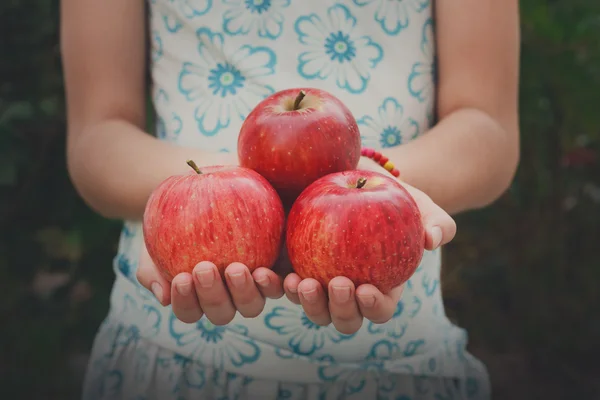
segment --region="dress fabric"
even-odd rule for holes
[[[466,351],[467,333],[446,318],[440,287],[440,251],[427,251],[416,273],[410,278],[392,321],[378,325],[365,320],[360,330],[351,336],[311,323],[300,308],[284,298],[268,301],[261,316],[249,320],[239,315],[227,326],[215,326],[204,318],[192,325],[177,320],[169,307],[163,307],[136,281],[135,272],[143,239],[140,221],[125,221],[114,263],[116,278],[110,300],[110,310],[95,339],[83,389],[83,399],[164,400],[203,399],[376,399],[405,400],[490,399],[490,384],[485,366]],[[358,121],[363,145],[383,150],[401,145],[425,133],[433,123],[435,76],[434,25],[431,0],[149,0],[152,60],[153,100],[157,115],[157,136],[162,140],[215,152],[236,152],[237,136],[245,116],[262,99],[276,91],[293,87],[317,87],[333,93],[347,105]]]

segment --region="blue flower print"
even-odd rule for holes
[[[415,339],[417,340],[412,340],[407,343],[403,351],[403,354],[405,357],[409,357],[413,356],[418,353],[418,352],[425,344],[425,340],[423,339]]]
[[[409,17],[411,12],[421,12],[429,6],[431,0],[353,0],[356,5],[362,7],[368,6],[372,4],[375,5],[375,10],[374,19],[378,22],[385,33],[389,35],[396,35],[409,25]]]
[[[177,11],[177,13],[169,13],[163,16],[165,27],[169,32],[174,33],[178,32],[184,25],[183,18],[188,19],[194,19],[206,15],[211,9],[213,4],[213,0],[167,0]]]
[[[160,373],[162,377],[166,378],[168,384],[171,385],[171,393],[177,393],[184,389],[201,389],[205,386],[207,379],[204,367],[192,360],[175,353],[172,357],[159,357],[157,360],[157,365],[160,369]]]
[[[234,118],[243,120],[256,104],[275,91],[272,87],[263,83],[263,78],[273,74],[276,61],[276,55],[272,50],[266,47],[253,47],[249,45],[242,46],[230,54],[224,50],[224,38],[222,34],[213,32],[206,28],[200,28],[197,33],[199,43],[198,50],[199,56],[195,62],[186,62],[183,66],[179,76],[179,90],[187,100],[196,104],[195,115],[199,131],[206,136],[214,136],[222,129],[228,127]]]
[[[466,383],[465,381],[467,395],[469,399],[476,399],[479,392],[479,382],[474,378],[467,378]]]
[[[436,296],[431,302],[432,304],[431,308],[433,316],[440,317],[446,317],[445,309],[443,300],[442,296]]]
[[[456,350],[456,354],[460,361],[467,361],[466,351],[467,341],[467,336],[464,332],[459,338],[455,339],[454,345]],[[450,347],[450,343],[446,338],[445,344],[446,350],[448,354],[452,354],[452,350]]]
[[[169,330],[177,345],[187,350],[195,356],[191,358],[199,359],[205,364],[221,369],[228,365],[238,367],[255,362],[260,357],[260,349],[252,339],[247,336],[247,328],[240,325],[225,326],[216,326],[204,317],[195,324],[190,325],[179,322],[175,315],[171,315],[169,323]]]
[[[415,377],[415,391],[418,393],[419,397],[435,399],[436,400],[448,400],[463,399],[465,398],[465,394],[462,380],[458,381],[450,379],[432,379],[431,376],[423,375]],[[489,398],[487,395],[480,398]]]
[[[406,301],[404,301],[405,308],[405,312],[407,313],[410,318],[414,318],[419,312],[420,311],[422,306],[422,302],[420,298],[417,295],[413,296],[411,300],[406,299]]]
[[[365,128],[363,131],[365,144],[370,144],[368,141],[378,139],[380,146],[385,148],[397,146],[413,139],[419,134],[419,126],[417,122],[411,118],[404,118],[404,111],[402,106],[394,97],[389,97],[383,100],[382,105],[378,107],[378,115],[374,117],[366,115],[357,120],[358,125]]]
[[[212,7],[213,0],[169,0],[170,3],[175,4],[180,14],[182,14],[185,18],[190,19],[200,17],[206,14]]]
[[[376,324],[372,322],[368,322],[368,331],[373,334],[378,334],[384,332],[387,336],[391,338],[398,339],[402,337],[405,333],[408,326],[406,319],[400,318],[404,310],[404,303],[400,300],[397,305],[396,310],[392,318],[387,322],[383,324]]]
[[[432,308],[432,314],[436,317],[438,317],[442,315],[442,308],[441,308],[439,303],[435,303]]]
[[[293,350],[286,348],[275,347],[275,354],[279,357],[283,359],[287,359],[298,358],[300,354],[295,353]]]
[[[277,306],[265,318],[265,325],[270,329],[287,338],[289,347],[297,354],[306,356],[311,355],[329,345],[347,340],[354,336],[341,334],[331,325],[326,327],[319,326],[310,321],[300,307],[285,307]]]
[[[346,6],[339,3],[327,9],[326,16],[322,17],[316,13],[299,17],[295,24],[295,29],[301,43],[309,49],[298,56],[298,73],[303,77],[310,80],[319,79],[324,80],[330,78],[335,80],[338,87],[354,94],[362,93],[366,88],[371,76],[372,69],[376,67],[382,59],[384,53],[382,47],[373,41],[369,36],[361,35],[360,30],[354,31],[357,21]]]
[[[163,53],[163,46],[162,39],[157,31],[153,31],[152,34],[152,62],[156,62],[162,57]]]
[[[135,236],[136,232],[136,226],[130,222],[126,221],[125,223],[124,221],[123,227],[121,233],[121,237],[127,239],[131,239]]]
[[[129,260],[125,254],[119,254],[116,259],[116,263],[118,271],[120,271],[125,277],[130,278],[132,275],[132,268],[131,264]]]
[[[165,27],[166,30],[171,33],[177,33],[184,26],[182,21],[176,16],[172,14],[167,14],[162,16]]]
[[[345,382],[342,388],[343,394],[337,393],[340,389],[339,386],[328,384],[322,386],[321,398],[347,398],[363,391],[369,377],[377,379],[377,375],[373,375],[373,373],[380,373],[383,365],[380,361],[371,361],[369,356],[365,362],[349,367],[338,364],[332,356],[322,356],[319,361],[325,364],[318,369],[318,378],[327,383],[340,382]]]
[[[135,242],[134,238],[137,232],[136,225],[130,222],[125,222],[122,227],[119,242],[119,250],[113,261],[114,266],[116,271],[118,271],[137,285],[140,285],[137,279],[133,279],[135,270],[137,267],[137,260],[129,257],[128,255],[133,253],[130,251]]]
[[[126,346],[133,342],[137,342],[141,337],[151,339],[159,334],[162,318],[161,314],[157,308],[153,306],[145,304],[138,304],[138,300],[129,294],[125,294],[122,303],[122,308],[119,312],[128,317],[130,323],[123,335],[119,337],[117,344],[121,346]],[[136,316],[136,320],[132,322],[130,316]]]
[[[145,350],[140,348],[136,348],[134,356],[134,379],[139,383],[146,382],[152,371],[148,370],[154,366],[150,363],[150,358],[148,354]]]
[[[181,385],[187,388],[200,389],[204,387],[206,383],[205,369],[198,363],[191,362],[189,363],[180,363],[179,364],[183,370],[183,382],[178,382],[176,386],[174,387],[174,391],[178,391],[181,390]]]
[[[172,111],[170,118],[166,119],[162,116],[158,116],[157,121],[157,137],[162,140],[166,140],[173,141],[179,136],[183,127],[183,123],[181,117],[176,113]]]
[[[421,43],[421,51],[424,59],[413,64],[411,72],[408,79],[408,87],[410,94],[421,102],[425,102],[431,100],[433,96],[436,74],[434,48],[434,41],[433,20],[428,18],[423,27]]]
[[[437,277],[433,276],[428,273],[424,273],[422,277],[422,286],[425,291],[426,296],[431,297],[437,292],[438,287],[439,283],[439,279]]]
[[[252,30],[256,30],[259,37],[271,39],[277,39],[282,33],[284,20],[283,9],[289,6],[291,0],[223,0],[224,3],[230,7],[223,15],[223,28],[224,32],[230,35],[248,34]]]
[[[370,351],[367,357],[367,360],[371,360],[373,362],[377,362],[381,364],[384,361],[390,360],[399,350],[399,345],[394,341],[384,339],[379,341],[378,341],[372,346]]]
[[[156,124],[157,137],[162,140],[172,141],[176,141],[183,128],[183,122],[180,116],[175,112],[162,111],[169,106],[169,94],[163,89],[157,89],[154,98],[154,103],[157,110],[157,126]]]
[[[227,63],[219,63],[210,72],[208,78],[209,82],[209,87],[212,91],[212,95],[217,95],[221,97],[225,97],[228,95],[235,95],[239,89],[243,88],[246,79],[236,67]]]
[[[444,400],[465,399],[464,394],[460,394],[460,386],[455,379],[445,379],[439,372],[435,375],[420,374],[410,366],[407,365],[402,367],[397,368],[393,374],[384,374],[380,379],[379,386],[378,399],[383,400],[412,400],[413,398],[426,399]],[[398,379],[398,375],[405,377],[410,377],[411,381],[407,388],[406,381],[402,379]],[[399,391],[406,393],[407,390],[411,394],[400,394]]]
[[[303,388],[299,385],[295,384],[297,385],[286,383],[281,383],[279,389],[278,388],[277,400],[293,400],[294,396],[294,393],[301,393]],[[286,386],[290,386],[292,388],[288,389],[287,390]]]
[[[430,376],[442,373],[444,369],[443,364],[444,357],[439,357],[433,356],[428,358],[424,358],[419,367],[419,375]]]
[[[221,370],[213,369],[210,380],[212,384],[210,389],[203,391],[200,396],[192,398],[218,400],[238,400],[246,398],[245,393],[252,392],[257,389],[251,388],[248,387],[254,384],[261,385],[252,378],[245,376],[232,374],[225,370]]]
[[[385,361],[393,360],[395,364],[398,361],[402,362],[407,358],[418,354],[422,347],[425,346],[425,340],[423,339],[408,340],[402,349],[395,339],[397,338],[390,337],[390,339],[384,339],[380,340],[373,345],[369,353],[367,360],[371,360],[371,362],[377,362],[381,363]],[[402,354],[402,358],[396,359],[397,354]]]
[[[418,269],[413,277],[415,284],[419,284],[422,288],[425,295],[430,298],[439,293],[440,289],[439,273],[439,263],[433,269],[429,264],[427,269]],[[432,253],[424,254],[424,258],[427,257],[431,257]]]
[[[122,389],[123,381],[123,375],[121,371],[117,370],[110,370],[106,375],[101,384],[99,393],[101,398],[117,398],[120,393]]]

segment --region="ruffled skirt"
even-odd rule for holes
[[[363,370],[346,373],[326,383],[299,383],[255,378],[207,366],[162,347],[140,336],[135,326],[129,326],[109,316],[102,325],[96,338],[84,384],[83,400],[189,400],[193,399],[220,400],[339,400],[343,399],[370,400],[486,400],[490,398],[487,382],[470,378],[463,379],[429,376],[415,376],[408,374]]]

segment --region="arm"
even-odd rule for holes
[[[439,66],[438,109],[440,122],[426,134],[405,145],[386,150],[385,155],[401,170],[401,178],[421,209],[426,230],[426,249],[431,250],[452,240],[457,226],[448,214],[485,206],[502,194],[512,181],[518,162],[518,116],[517,111],[519,34],[517,1],[471,0],[437,1],[436,8],[437,41]],[[362,285],[357,288],[346,277],[336,277],[325,290],[317,282],[310,279],[301,280],[296,274],[289,274],[283,282],[287,297],[293,302],[302,305],[308,318],[320,325],[331,323],[342,333],[354,333],[360,328],[364,317],[375,323],[384,323],[392,317],[402,292],[402,285],[385,295],[369,285]],[[336,296],[333,285],[339,286],[354,295],[349,299]],[[434,227],[441,228],[436,235]],[[381,169],[370,164],[376,171]],[[360,168],[369,168],[368,163]]]
[[[427,193],[433,201],[451,214],[485,206],[496,200],[509,186],[517,168],[519,155],[518,96],[519,35],[518,1],[514,0],[503,1],[485,0],[456,0],[436,2],[436,34],[439,68],[439,83],[437,97],[438,124],[425,134],[411,142],[385,152],[401,172],[401,179]]]
[[[234,155],[213,154],[185,148],[161,141],[143,131],[145,118],[145,23],[144,2],[140,0],[123,1],[61,0],[61,39],[66,86],[68,120],[67,155],[69,172],[76,188],[85,201],[98,212],[107,217],[140,219],[149,194],[161,181],[170,175],[187,171],[186,159],[193,158],[200,165],[238,163]],[[258,315],[263,309],[266,297],[280,298],[283,294],[282,281],[273,271],[260,267],[251,275],[247,267],[239,263],[232,263],[225,272],[227,282],[221,280],[214,264],[202,261],[195,269],[195,277],[188,273],[178,274],[172,282],[167,282],[153,264],[143,245],[136,275],[142,285],[153,292],[163,305],[172,304],[175,315],[184,322],[196,322],[204,314],[215,324],[229,323],[237,311],[247,317]],[[231,280],[243,280],[232,291]],[[199,284],[199,276],[203,277],[203,284]]]
[[[61,43],[67,102],[67,160],[69,173],[76,189],[89,206],[105,217],[140,219],[147,199],[156,185],[170,175],[187,171],[186,159],[194,158],[199,165],[223,163],[238,163],[234,158],[224,159],[224,154],[214,154],[184,148],[161,141],[143,131],[145,122],[145,21],[144,2],[140,0],[129,1],[109,0],[100,2],[89,0],[62,0],[61,5]]]

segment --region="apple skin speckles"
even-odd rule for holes
[[[240,165],[257,171],[271,183],[285,203],[290,205],[305,188],[316,180],[330,173],[356,169],[360,158],[361,140],[357,123],[349,109],[337,98],[323,90],[311,88],[292,88],[275,93],[262,101],[253,109],[243,122],[238,138],[238,156]],[[300,92],[305,94],[296,110],[292,108]]]
[[[155,189],[148,200],[143,218],[144,240],[149,254],[165,278],[170,281],[177,274],[191,271],[200,261],[211,261],[222,272],[232,262],[242,262],[252,271],[259,267],[273,268],[282,246],[285,223],[284,209],[279,197],[269,182],[253,170],[235,166],[201,167],[201,174],[194,172],[167,178]]]
[[[326,288],[331,279],[337,276],[346,276],[357,286],[366,283],[372,284],[384,293],[407,281],[420,264],[424,252],[425,234],[420,212],[414,200],[396,179],[373,171],[352,170],[328,175],[316,181],[303,191],[290,210],[287,223],[286,243],[288,255],[295,272],[302,278],[315,278]],[[355,187],[359,178],[366,178],[367,183],[361,188]]]

